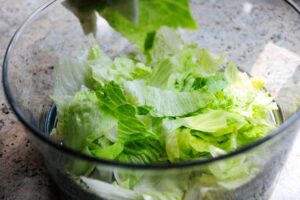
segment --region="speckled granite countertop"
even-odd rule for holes
[[[40,155],[31,144],[23,128],[17,120],[7,105],[4,98],[3,92],[1,86],[0,93],[0,199],[5,200],[33,200],[37,199],[46,200],[59,199],[59,193],[57,188],[48,176],[43,164],[42,159]],[[46,0],[9,0],[11,1],[0,0],[0,63],[9,39],[18,26],[23,21],[25,16],[28,16],[31,12]],[[271,198],[273,200],[281,200],[285,199],[294,200],[298,200],[300,196],[300,170],[298,170],[300,163],[300,137],[298,137],[294,145],[293,149],[279,178],[279,181]]]
[[[23,128],[6,104],[2,88],[1,85],[0,96],[0,200],[34,200],[38,199],[43,200],[58,199],[58,190],[53,182],[49,178],[40,155],[31,144],[31,143]],[[36,8],[44,2],[41,0],[9,0],[11,1],[0,0],[0,59],[1,65],[4,52],[9,40],[13,33],[23,20]]]

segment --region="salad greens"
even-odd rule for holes
[[[142,53],[137,55],[124,55],[111,59],[95,43],[84,56],[62,62],[55,67],[55,88],[52,97],[57,107],[57,124],[51,135],[68,146],[89,155],[105,159],[134,164],[169,164],[194,160],[214,158],[226,154],[263,137],[277,126],[270,115],[278,106],[263,88],[263,82],[240,71],[233,63],[227,62],[224,55],[218,57],[208,50],[199,48],[196,44],[185,44],[177,27],[195,29],[197,26],[190,12],[188,0],[110,0],[91,0],[84,2],[80,0],[67,0],[65,4],[80,20],[86,33],[95,31],[96,12],[106,19],[112,27],[139,47]],[[124,199],[162,200],[201,199],[210,191],[217,188],[234,189],[251,180],[259,171],[259,165],[251,156],[241,156],[203,166],[200,170],[175,174],[151,175],[133,171],[112,171],[108,172],[91,163],[70,159],[66,166],[69,173],[85,187],[100,197],[113,200]]]
[[[249,77],[246,73],[240,72],[232,63],[226,62],[224,56],[218,57],[206,49],[201,49],[194,44],[186,45],[181,38],[180,34],[174,29],[163,27],[157,32],[152,49],[144,56],[134,57],[125,55],[111,59],[96,45],[92,46],[85,57],[59,64],[56,69],[56,83],[53,98],[57,106],[58,122],[53,135],[62,140],[64,144],[87,154],[101,158],[136,164],[146,164],[173,163],[192,160],[211,158],[228,153],[263,137],[276,126],[270,117],[270,113],[277,109],[277,105],[263,88],[263,82]],[[214,184],[230,189],[238,186],[252,178],[258,170],[254,164],[244,157],[241,157],[212,165],[204,172],[192,178],[188,175],[174,182],[174,177],[156,177],[154,182],[152,177],[147,177],[133,173],[129,174],[114,173],[114,185],[87,177],[95,170],[95,166],[74,161],[69,162],[68,169],[71,174],[78,176],[96,193],[103,193],[100,187],[107,188],[106,192],[118,190],[111,199],[145,199],[182,199],[184,195],[189,196],[193,194],[192,189],[197,185]],[[167,187],[168,183],[174,186]],[[171,41],[169,36],[174,37]],[[192,188],[188,187],[192,183]]]
[[[211,149],[219,149],[227,153],[262,137],[275,127],[274,123],[269,117],[270,112],[278,107],[263,89],[256,87],[246,73],[242,73],[232,64],[223,62],[224,58],[218,58],[207,50],[198,48],[194,45],[186,45],[178,38],[179,43],[175,54],[173,49],[163,51],[155,61],[150,60],[148,65],[125,56],[112,59],[108,57],[96,45],[92,46],[86,59],[78,62],[70,74],[70,63],[62,64],[57,77],[57,86],[53,98],[57,106],[59,115],[56,133],[62,136],[63,140],[66,145],[79,150],[87,149],[93,156],[133,163],[146,163],[171,162],[214,157]],[[171,29],[163,28],[158,33],[151,54],[161,48],[161,40],[168,46],[173,44],[168,44],[165,32]],[[62,69],[67,73],[63,79],[64,73]],[[221,69],[224,64],[226,69]]]

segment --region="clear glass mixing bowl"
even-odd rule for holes
[[[53,94],[53,69],[59,60],[70,57],[77,57],[83,50],[89,48],[95,41],[112,57],[133,49],[133,45],[110,28],[103,19],[99,19],[97,39],[90,35],[85,35],[76,17],[62,6],[62,1],[53,1],[47,3],[34,12],[17,31],[11,40],[7,49],[3,65],[3,81],[5,94],[11,107],[28,132],[36,146],[43,155],[47,168],[55,181],[68,199],[114,199],[100,188],[82,188],[68,172],[68,165],[73,162],[88,166],[93,165],[98,169],[97,179],[105,183],[112,183],[112,173],[132,173],[158,180],[156,189],[167,193],[174,183],[179,184],[184,182],[187,176],[191,181],[184,186],[185,199],[266,199],[270,196],[278,174],[293,143],[293,139],[300,125],[300,113],[297,109],[300,103],[300,18],[299,11],[293,1],[273,0],[191,0],[191,8],[200,28],[198,31],[184,31],[184,39],[188,42],[195,42],[217,54],[226,52],[229,59],[249,74],[262,77],[266,83],[266,88],[275,98],[281,109],[282,113],[277,113],[277,119],[284,119],[280,127],[261,140],[231,153],[211,159],[194,161],[169,165],[165,164],[157,165],[136,165],[116,162],[88,156],[54,141],[48,136],[55,119],[55,109],[49,95]],[[241,166],[246,164],[250,169],[248,176],[237,184],[223,177],[226,184],[209,182],[193,180],[192,176],[200,175],[211,168],[218,168],[222,171],[222,166],[226,166],[232,162],[239,162]],[[161,184],[165,182],[170,184]]]

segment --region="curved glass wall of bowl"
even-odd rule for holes
[[[207,48],[217,54],[226,53],[228,58],[242,69],[252,75],[258,76],[265,80],[267,89],[276,99],[282,110],[285,123],[274,133],[279,135],[261,142],[253,148],[247,148],[221,160],[199,164],[189,164],[185,167],[181,166],[145,169],[141,167],[133,167],[86,158],[72,151],[54,144],[49,137],[45,122],[51,109],[53,102],[49,96],[53,93],[53,71],[58,62],[79,56],[95,42],[101,45],[107,54],[113,57],[125,52],[135,51],[135,47],[117,33],[101,18],[97,21],[98,30],[96,39],[91,35],[84,35],[76,17],[62,6],[61,1],[57,1],[33,16],[18,33],[13,41],[6,57],[4,81],[9,100],[19,118],[32,134],[33,141],[42,153],[50,173],[54,179],[66,194],[73,199],[81,199],[89,197],[89,199],[110,198],[118,199],[123,198],[131,199],[142,194],[146,197],[156,191],[168,193],[184,194],[186,199],[249,199],[266,199],[270,196],[277,176],[285,160],[299,126],[296,122],[299,118],[299,113],[294,114],[299,106],[300,98],[299,82],[300,48],[300,16],[292,7],[282,0],[191,0],[191,8],[200,28],[198,31],[182,31],[186,42],[195,42],[201,47]],[[134,180],[144,176],[135,191],[117,187],[111,183],[118,181],[128,184],[126,176]],[[77,166],[83,166],[93,169],[91,176],[87,177],[70,175],[75,162]],[[157,182],[157,186],[149,185],[153,179]]]

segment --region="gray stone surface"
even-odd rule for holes
[[[22,127],[6,104],[1,86],[0,93],[0,199],[11,200],[43,199],[41,200],[59,199],[58,190],[47,174],[40,155],[31,144],[29,139]],[[5,49],[12,34],[23,20],[27,16],[45,0],[0,0],[0,61],[2,64],[2,58]],[[292,151],[282,172],[275,190],[271,198],[273,200],[280,200],[285,199],[294,200],[298,200],[300,196],[300,170],[298,170],[300,163],[300,137],[297,137]]]
[[[43,200],[58,199],[58,190],[55,185],[50,179],[44,167],[41,156],[32,145],[28,137],[20,123],[18,122],[6,103],[1,86],[0,95],[0,200],[34,200],[38,199]],[[0,62],[2,62],[4,51],[12,34],[24,19],[27,16],[38,6],[44,2],[41,0],[27,0],[23,1],[19,0],[9,0],[11,1],[0,0]]]

